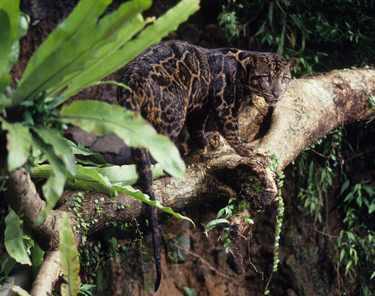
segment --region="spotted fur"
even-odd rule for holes
[[[205,147],[209,143],[205,133],[205,127],[208,117],[213,115],[220,131],[231,146],[240,156],[250,156],[254,153],[250,147],[240,141],[238,128],[237,115],[240,106],[252,93],[263,97],[272,106],[278,102],[288,87],[291,77],[291,71],[297,63],[297,59],[287,60],[278,54],[246,51],[232,48],[207,49],[179,41],[167,41],[151,47],[142,53],[125,67],[121,82],[128,86],[132,91],[120,86],[117,91],[117,99],[119,104],[131,110],[138,112],[154,126],[157,132],[168,136],[171,140],[175,142],[185,123],[191,138],[201,147]],[[143,148],[132,149],[132,154],[137,163],[143,190],[153,201],[155,198],[152,185],[152,177],[150,156],[147,150]],[[161,277],[160,254],[158,243],[157,217],[153,207],[149,207],[149,212],[153,238],[157,274],[156,291],[159,286]]]

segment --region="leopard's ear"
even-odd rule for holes
[[[296,58],[292,58],[288,60],[288,65],[290,70],[292,71],[297,64],[298,64],[299,60]]]

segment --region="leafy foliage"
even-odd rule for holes
[[[342,217],[342,226],[336,237],[332,247],[332,259],[340,275],[348,280],[343,288],[361,295],[374,295],[373,279],[375,275],[375,250],[374,246],[375,228],[374,222],[375,199],[375,189],[372,181],[369,177],[375,169],[375,163],[372,156],[375,149],[372,140],[375,134],[375,128],[373,124],[366,124],[360,123],[345,129],[341,129],[315,143],[298,158],[295,165],[298,170],[298,185],[299,191],[298,195],[304,202],[306,208],[315,218],[316,227],[328,225],[329,216],[322,215],[324,208],[328,206],[325,202],[336,190],[338,209]]]
[[[239,26],[237,17],[235,11],[227,11],[227,9],[225,5],[222,6],[222,11],[218,16],[218,23],[223,29],[228,40],[229,41],[231,41],[234,37],[238,37],[239,33],[239,31],[238,26]],[[228,5],[229,5],[235,2],[235,1],[228,0]],[[238,4],[238,8],[242,8],[242,4]]]
[[[272,273],[277,271],[278,269],[278,265],[280,261],[279,256],[279,246],[281,230],[283,219],[284,212],[285,208],[284,207],[284,203],[281,192],[281,188],[283,187],[284,181],[285,176],[283,171],[278,173],[278,195],[275,199],[276,202],[278,202],[278,206],[276,220],[276,230],[275,234],[274,253],[273,268]],[[269,152],[271,155],[270,167],[275,173],[278,166],[278,160],[276,155]],[[272,278],[272,274],[271,275],[266,285],[264,295],[268,295],[269,293],[268,287],[270,283]]]
[[[231,246],[232,242],[231,237],[233,237],[233,230],[230,223],[228,219],[234,215],[238,215],[238,211],[244,210],[241,204],[232,197],[228,202],[227,206],[219,210],[217,214],[217,219],[211,221],[206,225],[204,233],[208,237],[208,232],[212,230],[216,227],[223,227],[222,232],[220,239],[224,244],[225,252],[227,253],[232,252]],[[251,219],[248,215],[244,215],[240,217],[244,219],[251,225],[255,222]]]
[[[8,122],[4,118],[0,118],[3,123],[2,128],[8,131],[8,170],[11,171],[23,165],[28,160],[31,151],[30,144],[33,151],[40,151],[45,155],[51,166],[51,173],[42,190],[47,201],[47,207],[40,220],[52,209],[61,194],[68,176],[74,176],[76,172],[75,163],[70,147],[59,132],[66,121],[102,135],[115,130],[130,146],[142,146],[148,148],[166,171],[175,176],[182,177],[185,168],[176,148],[166,137],[160,136],[141,117],[129,112],[124,113],[118,106],[112,106],[94,102],[77,102],[63,109],[60,116],[53,108],[81,89],[96,82],[109,73],[121,67],[148,46],[159,41],[166,33],[175,28],[182,20],[180,12],[184,11],[185,16],[199,8],[194,0],[186,0],[157,20],[151,19],[144,20],[139,13],[149,7],[151,2],[147,0],[135,0],[125,3],[116,11],[109,15],[100,18],[110,1],[96,0],[95,9],[90,9],[93,5],[92,1],[82,0],[67,19],[56,29],[38,49],[32,57],[17,88],[5,94],[12,102],[2,101],[4,106],[9,105],[11,111],[18,106],[22,111],[22,122]],[[135,137],[137,128],[142,128],[142,141]],[[130,40],[137,32],[141,33],[137,38]],[[83,116],[82,107],[90,116]],[[148,27],[140,32],[148,23]],[[54,130],[53,125],[59,128]]]
[[[315,1],[295,0],[277,0],[265,1],[261,0],[243,1],[239,4],[233,1],[222,0],[224,7],[222,14],[231,14],[232,19],[237,18],[236,27],[239,32],[238,36],[227,34],[228,39],[235,45],[240,42],[247,41],[241,46],[251,46],[251,50],[266,51],[272,51],[290,57],[299,57],[300,63],[296,70],[299,75],[309,73],[324,71],[334,68],[348,68],[354,66],[358,67],[374,63],[375,50],[373,46],[375,39],[375,23],[372,17],[372,12],[375,5],[373,1],[363,0],[344,1],[322,0]],[[234,31],[230,22],[220,22],[225,32]]]

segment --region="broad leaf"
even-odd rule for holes
[[[4,120],[0,118],[0,120],[2,123],[2,129],[8,131],[7,136],[8,163],[8,171],[10,172],[15,169],[20,167],[26,163],[30,154],[31,148],[31,135],[28,127],[23,126],[19,123],[9,123]]]
[[[38,125],[33,127],[33,131],[38,134],[38,135],[47,145],[51,146],[53,152],[58,158],[62,160],[66,168],[70,175],[75,175],[75,159],[73,155],[68,141],[65,140],[58,130],[42,125]]]
[[[47,96],[51,96],[69,85],[81,73],[94,64],[102,64],[101,59],[112,50],[120,47],[146,25],[142,18],[140,13],[151,5],[151,0],[135,0],[125,3],[115,12],[101,18],[106,8],[112,2],[108,0],[81,0],[66,20],[48,36],[47,40],[39,47],[30,60],[18,87],[14,93],[13,107],[27,98],[35,99],[45,92]],[[104,76],[102,71],[94,73],[96,81]],[[123,43],[118,42],[120,38],[124,38]]]
[[[62,122],[75,125],[88,132],[92,132],[102,136],[110,132],[116,133],[128,146],[135,147],[146,147],[156,161],[162,165],[164,170],[175,177],[184,178],[185,166],[175,145],[165,136],[156,133],[152,126],[138,114],[130,111],[125,111],[122,107],[98,101],[76,101],[68,106],[64,106],[60,113]]]
[[[135,183],[133,177],[138,178],[138,174],[135,165],[130,165],[118,167],[117,166],[101,168],[95,167],[85,167],[77,164],[77,173],[75,177],[68,177],[67,182],[67,186],[80,190],[93,190],[104,193],[111,196],[115,196],[119,192],[124,193],[156,207],[161,210],[173,215],[175,217],[187,220],[193,223],[190,219],[175,212],[169,207],[162,206],[159,202],[151,201],[148,196],[126,184],[129,183]],[[38,178],[48,178],[51,173],[51,165],[39,165],[32,169],[31,176]],[[162,168],[157,164],[153,166],[153,177],[156,178],[164,174]],[[128,181],[127,178],[131,178]]]
[[[87,174],[87,172],[95,170],[99,174],[109,180],[110,183],[121,186],[133,185],[139,181],[139,177],[136,165],[129,165],[117,166],[110,166],[99,168],[101,167],[86,167],[80,166],[76,171],[82,174]],[[156,179],[165,176],[162,166],[160,164],[156,164],[152,166],[152,171],[153,179]],[[78,179],[79,177],[74,178]]]
[[[194,225],[195,225],[193,221],[189,218],[175,212],[169,207],[165,207],[160,204],[160,202],[156,201],[150,201],[149,196],[144,194],[140,191],[135,189],[130,186],[119,186],[113,185],[115,186],[111,186],[111,188],[119,192],[121,192],[125,194],[130,195],[140,200],[157,208],[174,216],[180,219],[188,220],[189,221]]]
[[[19,4],[20,6],[19,0],[9,1],[11,2],[2,0],[0,3],[0,75],[8,74],[12,66],[9,63],[9,57],[11,53],[13,45],[18,36],[19,17],[20,15]],[[0,89],[1,93],[4,89]]]
[[[17,215],[13,210],[10,210],[8,215],[6,216],[5,221],[6,226],[5,233],[5,246],[8,253],[13,258],[18,262],[22,264],[32,265],[29,257],[27,253],[27,249],[23,239],[24,233],[21,226],[23,222]]]
[[[369,214],[370,214],[375,211],[375,202],[373,201],[370,205],[368,210]]]
[[[38,274],[40,268],[43,262],[45,253],[35,241],[34,244],[32,248],[31,249],[31,257],[33,272],[34,277],[36,278]]]
[[[75,243],[73,232],[70,225],[66,213],[63,218],[62,225],[60,233],[60,241],[59,246],[61,262],[61,269],[63,273],[64,282],[61,286],[61,292],[62,296],[74,296],[78,294],[80,285],[80,279],[79,272],[80,268],[79,261],[79,255]]]
[[[52,171],[47,181],[43,186],[43,193],[46,200],[46,206],[37,223],[42,222],[49,211],[53,208],[60,197],[63,191],[68,175],[75,176],[75,161],[68,142],[64,139],[58,131],[42,125],[38,125],[32,128],[33,143],[34,147],[40,150],[44,154],[51,166]]]
[[[25,290],[19,286],[17,286],[13,285],[12,287],[12,291],[16,293],[18,294],[16,295],[23,296],[30,296],[30,294]]]
[[[52,146],[44,141],[34,130],[32,133],[32,141],[33,149],[38,149],[43,152],[46,157],[52,168],[52,172],[47,181],[42,187],[44,196],[46,200],[46,205],[45,209],[41,214],[37,223],[38,224],[42,222],[45,218],[49,211],[53,208],[60,197],[63,191],[68,174],[68,169],[61,158],[56,155]]]
[[[89,149],[84,147],[82,143],[80,143],[77,145],[73,142],[69,140],[67,140],[71,149],[73,154],[75,155],[77,163],[95,166],[97,167],[104,166],[109,166],[109,164],[104,160],[103,156],[99,153],[94,153],[89,150]]]
[[[226,219],[220,218],[222,219],[216,219],[210,222],[206,225],[204,233],[205,233],[207,237],[208,236],[208,232],[212,230],[215,227],[221,224],[230,224],[228,220]]]
[[[73,189],[82,190],[88,191],[93,190],[104,193],[111,196],[116,196],[117,192],[109,188],[107,178],[104,177],[97,172],[98,167],[85,167],[77,164],[76,170],[76,174],[74,177],[68,176],[65,185]],[[38,165],[33,167],[30,175],[34,178],[39,178],[37,179],[46,178],[50,178],[52,173],[52,169],[50,165]]]
[[[199,9],[199,0],[184,0],[154,22],[154,19],[143,19],[140,13],[151,6],[151,0],[134,0],[122,4],[118,10],[101,18],[106,7],[111,2],[107,0],[81,0],[71,14],[47,39],[32,57],[14,94],[12,105],[17,105],[27,98],[36,99],[44,93],[48,96],[60,95],[66,99],[86,87],[94,84],[99,80],[122,67],[149,46],[158,42],[171,31],[175,30],[179,24],[187,20],[188,16]],[[153,23],[142,31],[138,37],[133,40],[131,39],[152,21]]]
[[[68,179],[68,183],[69,187],[76,189],[81,189],[89,191],[89,190],[93,190],[104,193],[108,195],[113,196],[117,195],[117,191],[111,189],[111,184],[110,180],[106,177],[97,172],[96,168],[89,167],[85,167],[77,164],[77,176],[73,179]]]
[[[19,44],[18,39],[26,34],[27,28],[27,21],[26,17],[22,16],[19,9],[20,5],[20,0],[14,0],[10,1],[2,0],[0,3],[0,95],[5,90],[6,86],[10,84],[12,80],[9,73],[18,58],[19,52]],[[3,105],[2,101],[0,105]]]
[[[138,37],[130,41],[131,37],[134,33],[135,29],[129,32],[130,28],[138,28],[134,25],[129,27],[118,35],[118,41],[121,46],[113,47],[112,50],[100,55],[102,57],[96,61],[98,62],[93,64],[82,72],[76,78],[62,94],[65,97],[69,97],[75,94],[80,89],[95,84],[97,81],[121,68],[127,63],[133,59],[140,53],[152,45],[160,42],[162,38],[166,36],[170,32],[177,29],[179,25],[187,20],[190,15],[196,12],[199,8],[199,0],[183,0],[174,7],[170,9],[163,15],[143,30]],[[143,25],[151,21],[146,20]],[[112,15],[107,17],[112,17]]]

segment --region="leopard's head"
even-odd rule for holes
[[[266,102],[273,106],[280,100],[288,88],[291,78],[291,72],[298,63],[298,58],[293,58],[288,60],[278,54],[268,53],[252,53],[250,61],[250,68],[248,82],[248,88],[254,93],[265,98]]]

